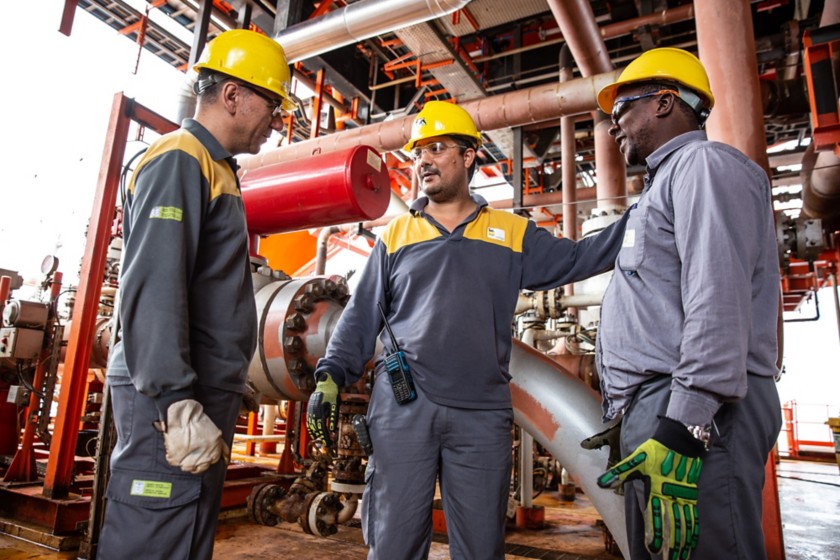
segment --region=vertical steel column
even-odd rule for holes
[[[565,115],[561,120],[560,128],[561,144],[561,154],[563,230],[563,236],[572,240],[577,240],[576,179],[576,162],[575,117]],[[572,66],[563,66],[560,71],[560,81],[564,82],[573,79]],[[573,285],[570,284],[566,287],[570,290],[569,294],[573,293]]]
[[[44,495],[49,498],[62,498],[67,496],[73,468],[81,414],[87,381],[88,367],[99,306],[99,299],[114,216],[116,198],[130,121],[127,117],[131,101],[120,93],[115,96],[110,119],[109,132],[106,142],[89,226],[72,319],[54,431],[44,484]]]
[[[193,42],[190,53],[189,60],[187,65],[188,73],[198,61],[207,40],[207,33],[212,12],[213,3],[212,0],[201,0],[196,19],[196,24],[194,30]]]
[[[526,186],[523,181],[523,134],[522,127],[515,127],[513,130],[513,159],[511,167],[513,194],[513,212],[520,215],[527,215],[527,211],[522,208],[524,192]]]
[[[320,133],[321,109],[323,102],[325,82],[325,73],[324,69],[320,69],[317,73],[316,80],[315,95],[312,102],[312,113],[311,120],[310,139],[314,139],[318,137]]]
[[[837,275],[834,271],[829,274],[830,287],[831,286],[833,297],[835,317],[837,324],[838,335],[840,335],[840,298],[838,298],[838,290]]]
[[[65,4],[59,29],[59,32],[69,37],[71,35],[75,12],[78,4],[78,0],[65,0]]]
[[[711,88],[715,98],[715,106],[706,125],[709,138],[734,146],[769,172],[769,165],[764,130],[763,103],[759,84],[752,14],[749,0],[705,0],[695,4],[699,56],[709,76]]]

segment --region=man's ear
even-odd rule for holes
[[[466,149],[464,153],[465,159],[465,166],[468,170],[477,156],[476,149],[471,147]]]
[[[229,114],[234,115],[242,99],[242,90],[237,84],[231,81],[227,81],[222,84],[222,89],[219,96],[220,100]]]
[[[657,100],[655,116],[659,118],[663,118],[669,116],[676,108],[677,99],[675,94],[671,93],[665,93],[660,95],[658,100]]]

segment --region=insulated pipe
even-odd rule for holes
[[[446,15],[465,7],[471,0],[363,0],[314,19],[291,26],[276,34],[273,38],[282,45],[289,63],[293,63],[375,36]]]
[[[614,69],[600,29],[596,23],[590,2],[586,0],[548,0],[549,6],[583,77],[610,71]],[[593,114],[595,125],[595,153],[597,176],[597,198],[599,207],[621,205],[626,195],[625,166],[623,157],[609,132],[611,123],[608,117],[596,109]]]
[[[611,490],[606,490],[597,486],[596,477],[606,469],[609,452],[606,447],[599,450],[585,451],[579,446],[582,440],[605,429],[601,419],[600,396],[581,382],[578,378],[547,357],[517,340],[513,340],[510,365],[512,377],[510,386],[516,423],[529,433],[559,461],[576,479],[601,516],[624,556],[629,559],[623,498]]]
[[[472,117],[478,129],[484,131],[525,125],[592,111],[597,107],[596,94],[601,88],[615,81],[619,74],[617,70],[584,78],[579,78],[563,83],[546,84],[490,97],[474,100],[460,104]],[[380,152],[398,150],[408,141],[415,114],[292,144],[252,156],[237,158],[243,171],[259,168],[280,161],[289,161],[360,145],[367,145]]]
[[[752,15],[749,0],[705,0],[694,3],[699,55],[709,77],[711,89],[715,97],[715,105],[705,127],[709,138],[734,146],[755,161],[769,174],[769,167],[763,117],[763,102],[759,85]]]
[[[288,27],[272,38],[282,46],[288,62],[293,63],[384,33],[440,17],[456,11],[467,5],[470,0],[364,0],[330,12],[323,16]],[[178,95],[177,122],[193,115],[195,109],[196,99],[192,89],[197,74],[188,68],[187,76]],[[198,59],[198,52],[192,58]]]

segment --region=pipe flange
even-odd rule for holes
[[[280,517],[274,512],[277,511],[277,506],[284,498],[286,494],[285,490],[281,486],[270,483],[266,483],[255,486],[246,501],[246,507],[249,519],[253,522],[261,525],[274,526],[280,521]]]
[[[331,492],[324,493],[313,493],[306,496],[306,513],[299,518],[304,531],[310,534],[325,537],[337,533],[338,514],[344,508],[339,495]]]

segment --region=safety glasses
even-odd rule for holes
[[[629,108],[632,103],[641,99],[669,93],[673,94],[679,97],[679,92],[672,89],[662,89],[657,91],[638,95],[625,97],[617,99],[614,102],[611,114],[611,119],[613,124],[616,124],[620,118]]]
[[[410,152],[411,158],[416,161],[421,159],[424,153],[429,153],[434,158],[438,157],[446,151],[453,148],[463,148],[463,146],[456,144],[447,144],[441,141],[430,143],[420,147],[414,147]]]
[[[275,118],[279,115],[283,114],[282,103],[282,99],[273,99],[264,93],[244,82],[236,81],[237,84],[255,94],[266,102],[271,109],[271,119]]]

